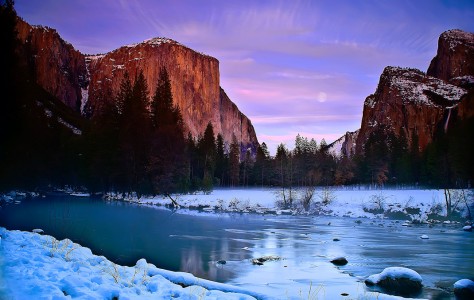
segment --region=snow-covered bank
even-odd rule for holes
[[[91,250],[74,243],[67,239],[60,241],[50,236],[27,232],[15,231],[10,231],[0,227],[0,299],[155,299],[256,299],[265,299],[265,297],[245,290],[241,288],[197,278],[187,273],[169,271],[157,268],[153,265],[147,263],[145,259],[140,259],[135,266],[130,267],[117,265],[103,257],[92,254]]]
[[[325,297],[324,292],[313,297],[311,293],[307,296],[276,298],[231,285],[218,283],[198,278],[188,273],[167,271],[156,267],[152,264],[147,263],[145,259],[138,260],[135,266],[130,267],[117,265],[103,257],[94,255],[89,248],[83,247],[67,239],[60,241],[51,236],[19,231],[9,231],[0,226],[0,299],[154,299],[260,299],[264,300],[277,299],[332,299],[332,297]],[[361,290],[359,295],[352,299],[361,299],[400,300],[405,298]],[[320,290],[315,287],[315,294]]]
[[[303,195],[307,192],[305,188],[293,191],[294,200],[290,209],[283,209],[277,204],[283,198],[281,189],[263,188],[254,188],[252,189],[217,189],[209,193],[201,193],[172,196],[181,208],[195,208],[209,212],[245,212],[284,214],[316,214],[332,216],[360,218],[396,218],[422,222],[427,221],[444,221],[447,214],[444,191],[440,190],[405,189],[379,190],[351,188],[347,189],[315,189],[309,208],[305,210],[302,201]],[[159,206],[171,205],[171,199],[161,196],[151,197],[143,197],[139,199],[135,197],[124,197],[118,194],[108,194],[107,199],[128,201],[141,204]],[[456,201],[455,197],[465,197],[471,206],[474,204],[472,200],[472,191],[464,190],[461,196],[461,190],[453,190],[453,208]],[[463,217],[467,216],[467,206],[462,199],[456,204],[455,215]],[[288,189],[285,195],[288,199]]]

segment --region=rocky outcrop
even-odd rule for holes
[[[221,87],[220,92],[220,125],[223,135],[225,141],[231,142],[234,135],[238,141],[241,141],[241,152],[245,153],[250,147],[253,154],[257,151],[255,147],[259,144],[256,138],[256,134],[253,126],[250,120],[244,114],[240,112],[238,108],[229,98],[223,89]]]
[[[471,88],[468,93],[468,94],[464,96],[458,106],[457,110],[458,116],[462,119],[464,119],[474,117],[474,88]]]
[[[446,131],[449,126],[455,118],[465,118],[474,116],[474,34],[456,30],[450,30],[441,34],[439,39],[437,55],[431,62],[427,74],[415,69],[392,67],[385,68],[381,76],[375,93],[365,99],[361,126],[356,137],[347,134],[329,146],[335,152],[348,153],[348,145],[353,145],[357,153],[361,153],[368,137],[375,129],[382,128],[400,136],[403,132],[410,146],[414,137],[418,136],[419,150],[423,150],[432,140],[435,132],[440,129]]]
[[[170,39],[162,38],[155,38],[136,44],[125,46],[102,55],[83,55],[62,39],[54,29],[40,26],[32,26],[19,19],[17,27],[20,39],[24,46],[22,51],[25,61],[29,61],[38,84],[73,109],[91,117],[100,110],[104,101],[112,101],[119,90],[121,82],[127,72],[133,81],[138,72],[143,71],[147,82],[151,97],[155,91],[161,66],[166,68],[170,78],[174,104],[180,107],[186,128],[195,138],[203,133],[208,123],[212,123],[216,134],[221,133],[227,143],[231,143],[233,134],[245,149],[251,146],[255,148],[258,143],[254,129],[250,121],[227,96],[220,87],[219,64],[217,59],[197,52]]]
[[[333,156],[338,157],[344,156],[349,157],[350,157],[355,154],[356,147],[356,143],[359,132],[359,130],[357,130],[353,132],[346,132],[346,134],[337,140],[332,143],[328,145],[328,152],[332,154]]]
[[[474,75],[474,34],[458,30],[450,30],[441,34],[439,38],[437,55],[432,60],[427,73],[428,75],[447,81],[453,78],[469,75]]]
[[[364,103],[363,115],[359,134],[357,138],[357,151],[362,151],[362,146],[372,131],[381,127],[388,129],[398,136],[403,133],[407,139],[409,146],[415,135],[418,139],[420,150],[424,149],[432,140],[438,125],[441,121],[449,122],[451,115],[451,109],[457,105],[462,97],[467,94],[467,90],[447,83],[442,80],[428,76],[420,70],[394,67],[386,67],[381,75],[379,83],[375,93],[367,97]]]
[[[87,85],[87,74],[84,56],[70,44],[64,41],[54,29],[42,26],[32,26],[18,18],[17,23],[18,36],[24,47],[19,52],[23,59],[31,69],[38,84],[50,93],[75,110],[79,110],[82,97],[82,91]]]

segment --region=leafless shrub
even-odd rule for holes
[[[336,196],[334,192],[331,188],[327,187],[323,188],[318,194],[318,196],[321,201],[323,205],[327,205],[333,202],[336,198]]]
[[[301,203],[304,209],[307,211],[309,210],[314,197],[315,189],[313,186],[309,186],[303,189],[301,196]]]

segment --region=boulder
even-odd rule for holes
[[[337,266],[342,266],[347,264],[348,262],[346,258],[344,257],[337,257],[330,261],[332,263]]]
[[[454,283],[454,292],[458,300],[459,299],[474,299],[474,281],[473,281],[469,279],[461,279]]]
[[[467,231],[471,232],[472,230],[472,226],[470,225],[466,225],[468,226],[464,226],[463,229],[462,227],[463,231]]]
[[[252,259],[252,264],[257,265],[262,265],[267,261],[276,261],[281,260],[281,257],[277,256],[262,256],[264,257],[256,258]]]
[[[381,273],[372,275],[365,280],[365,284],[369,286],[377,286],[381,288],[386,292],[397,295],[405,296],[409,296],[418,294],[421,290],[422,286],[422,277],[415,271],[408,268],[400,267],[390,267],[384,269]]]

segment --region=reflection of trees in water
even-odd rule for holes
[[[192,273],[196,276],[201,277],[207,277],[205,269],[204,271],[203,261],[200,250],[194,246],[189,249],[182,249],[181,260],[181,265],[180,269],[186,272]]]
[[[203,240],[201,240],[196,244],[181,250],[181,258],[180,271],[191,273],[198,277],[212,280],[222,282],[230,280],[236,277],[235,270],[228,263],[224,265],[218,265],[216,261],[225,260],[226,262],[237,261],[241,263],[245,263],[244,260],[249,258],[247,251],[242,249],[241,243],[223,237],[219,239],[204,239],[207,243],[203,247]]]

